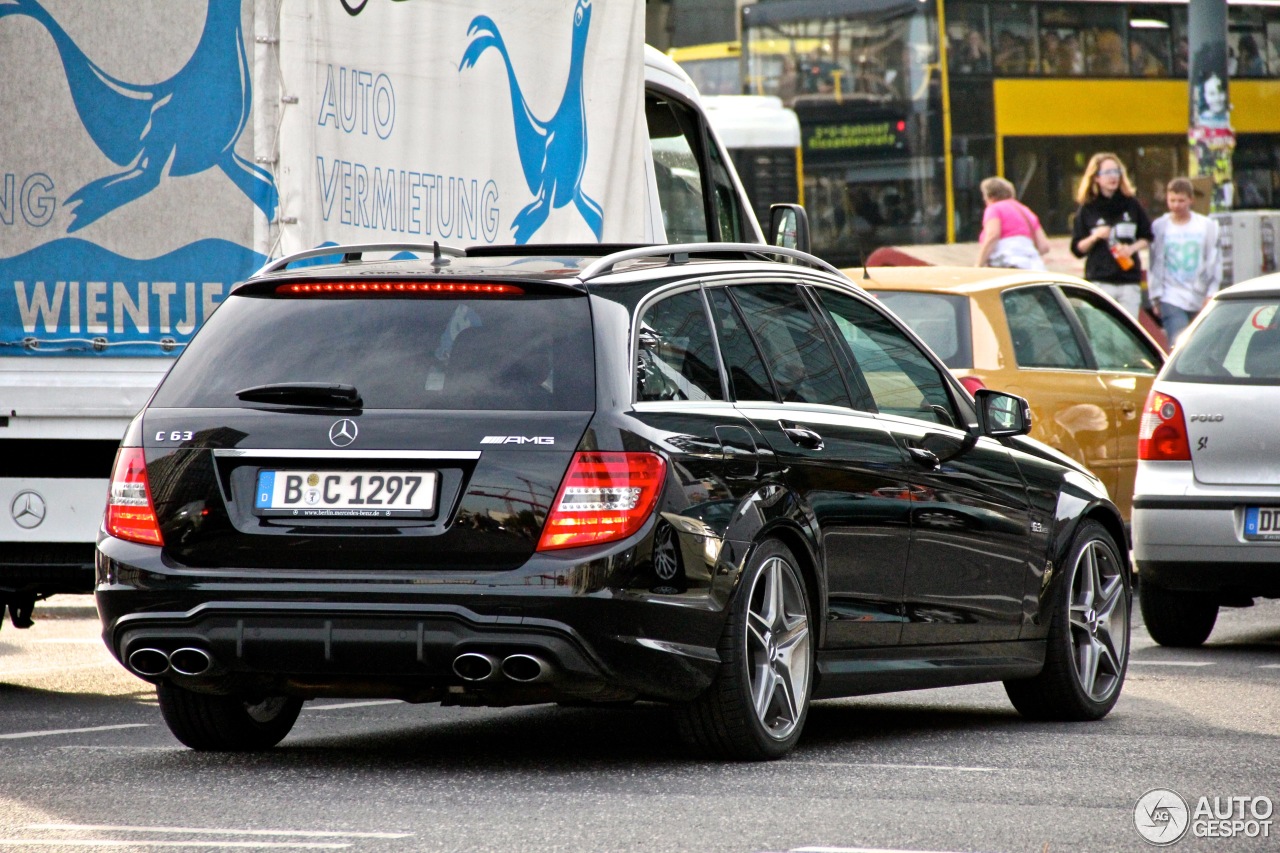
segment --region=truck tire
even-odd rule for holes
[[[157,695],[164,720],[175,737],[186,746],[199,751],[259,751],[275,746],[289,733],[301,710],[302,700],[288,697],[247,698],[235,696],[212,695],[192,692],[167,682],[157,684]]]

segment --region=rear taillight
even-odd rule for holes
[[[959,380],[962,386],[972,395],[978,390],[986,388],[985,384],[978,376],[963,376]]]
[[[641,452],[579,452],[574,455],[546,522],[538,547],[539,552],[621,540],[639,530],[654,509],[665,475],[665,461],[656,454]]]
[[[1153,390],[1148,395],[1140,426],[1138,456],[1139,460],[1190,460],[1191,456],[1186,423],[1180,403],[1172,396]]]
[[[139,447],[123,447],[118,452],[111,479],[105,523],[107,533],[116,538],[145,544],[162,545],[163,541],[150,494],[143,449]]]

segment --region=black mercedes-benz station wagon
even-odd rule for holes
[[[376,697],[465,705],[668,702],[687,741],[704,753],[738,759],[776,759],[797,744],[812,699],[1000,680],[1017,709],[1032,719],[1098,720],[1117,702],[1128,663],[1131,592],[1123,522],[1096,477],[1025,435],[1031,415],[1023,399],[983,389],[972,399],[911,330],[826,263],[794,250],[731,243],[633,248],[601,256],[582,246],[427,251],[422,259],[373,260],[373,247],[345,247],[341,264],[297,265],[315,251],[275,262],[228,294],[129,428],[116,461],[98,555],[96,595],[108,648],[131,672],[155,684],[163,717],[178,740],[199,750],[267,749],[285,737],[308,698]]]

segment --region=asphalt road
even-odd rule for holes
[[[611,710],[539,707],[495,710],[331,700],[309,702],[290,736],[273,751],[252,755],[199,754],[181,747],[163,726],[151,687],[120,669],[101,644],[91,598],[66,597],[46,603],[32,630],[0,630],[0,848],[24,850],[346,850],[364,853],[411,851],[903,851],[1112,851],[1152,849],[1135,828],[1135,805],[1152,788],[1172,789],[1195,811],[1199,798],[1263,797],[1280,806],[1280,601],[1224,612],[1208,645],[1192,651],[1157,648],[1139,625],[1124,695],[1108,719],[1094,724],[1038,724],[1021,721],[997,684],[816,703],[799,749],[787,760],[765,764],[722,764],[690,759],[662,708],[651,704]],[[1280,837],[1197,838],[1190,834],[1169,849],[1229,851],[1280,850]]]

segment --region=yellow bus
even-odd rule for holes
[[[1068,233],[1075,208],[1073,193],[1089,157],[1097,150],[1115,151],[1131,169],[1142,201],[1153,215],[1163,212],[1163,185],[1188,170],[1187,2],[1123,3],[1100,0],[923,0],[773,0],[742,7],[740,69],[777,68],[777,74],[741,74],[747,92],[777,95],[797,113],[801,128],[806,197],[816,252],[837,263],[852,263],[878,246],[975,240],[982,221],[981,179],[998,174],[1011,180],[1051,233]],[[1266,0],[1230,0],[1228,8],[1231,117],[1237,136],[1235,157],[1236,209],[1280,207],[1280,5]],[[761,64],[756,56],[794,57],[794,61]]]

